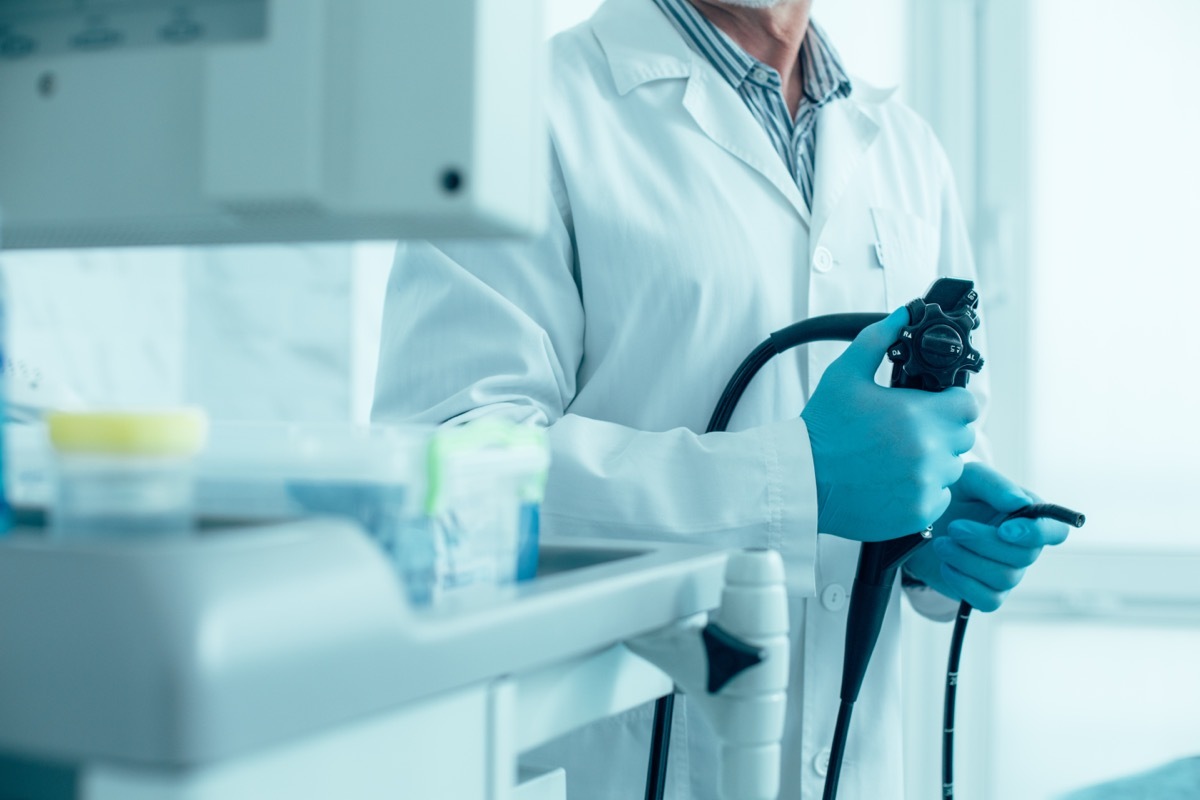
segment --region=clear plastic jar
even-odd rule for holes
[[[50,438],[56,454],[53,500],[50,509],[50,528],[52,535],[74,538],[188,534],[194,525],[192,458],[203,446],[207,426],[203,413],[194,409],[164,412],[55,413],[47,419]]]

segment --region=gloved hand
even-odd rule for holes
[[[820,531],[860,541],[881,541],[920,531],[942,516],[952,498],[948,488],[958,480],[964,467],[961,455],[971,449],[976,437],[970,425],[980,415],[975,398],[966,389],[954,387],[938,393],[880,386],[873,379],[887,348],[897,340],[910,319],[907,310],[902,307],[880,322],[865,328],[825,373],[801,415],[808,429],[817,483]]]
[[[947,511],[935,525],[933,542],[920,548],[904,565],[904,570],[947,597],[965,601],[981,611],[995,611],[1022,578],[1026,569],[1036,561],[1044,546],[1061,544],[1067,537],[1069,527],[1064,523],[1049,519],[1017,519],[1001,522],[1008,513],[1040,500],[1024,490],[993,469],[981,463],[968,463],[957,485],[952,486],[953,499]]]

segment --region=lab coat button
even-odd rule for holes
[[[817,775],[824,778],[828,772],[831,756],[831,749],[825,748],[818,752],[814,758],[812,766]]]
[[[833,257],[831,251],[822,246],[815,249],[813,257],[813,267],[817,272],[826,273],[832,270],[833,266]]]
[[[821,594],[820,600],[823,607],[827,610],[833,612],[839,612],[845,608],[847,601],[847,593],[845,587],[839,584],[834,583],[825,587]]]

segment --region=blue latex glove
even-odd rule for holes
[[[937,393],[880,386],[873,379],[887,348],[897,340],[910,319],[906,308],[900,308],[884,320],[866,328],[825,372],[801,416],[807,427],[813,455],[818,495],[819,531],[861,541],[885,540],[920,531],[942,516],[952,500],[949,488],[958,481],[964,467],[961,455],[971,449],[976,438],[971,424],[979,415],[977,402],[967,389],[953,388]]]
[[[934,541],[918,550],[905,564],[904,570],[951,599],[963,600],[982,612],[998,609],[1010,591],[1018,585],[1028,567],[1036,561],[1045,546],[1059,544],[1066,540],[1069,529],[1064,523],[1049,519],[1017,519],[1001,522],[1008,513],[1040,500],[988,466],[980,463],[970,463],[965,466],[961,479],[952,488],[953,502],[934,528]]]

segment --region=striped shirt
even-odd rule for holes
[[[815,168],[817,111],[833,99],[848,97],[853,86],[838,56],[819,27],[810,22],[800,53],[803,90],[797,116],[793,119],[783,95],[781,77],[776,70],[752,57],[686,0],[654,0],[693,48],[707,59],[717,71],[738,93],[766,132],[773,146],[783,159],[801,192],[806,204],[811,210]]]

